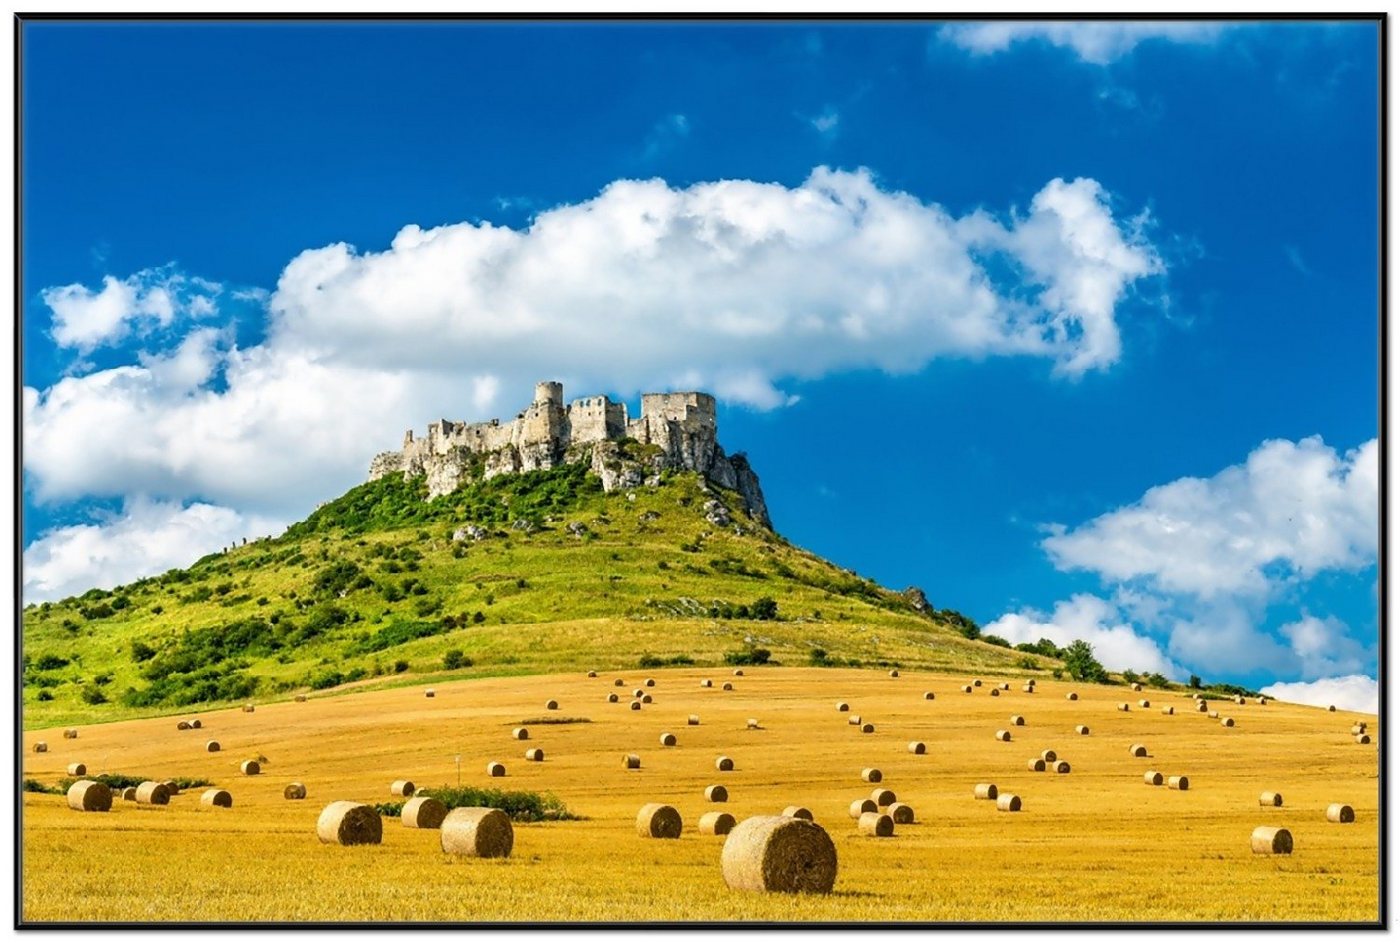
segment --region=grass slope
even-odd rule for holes
[[[895,666],[973,670],[1047,669],[1058,662],[963,638],[957,613],[920,614],[906,598],[790,544],[745,516],[740,499],[689,474],[664,474],[660,486],[607,495],[581,463],[469,484],[450,495],[425,502],[425,484],[392,476],[353,489],[276,538],[255,541],[127,586],[24,609],[24,726],[113,720],[349,686],[383,686],[427,679],[636,667],[645,655],[650,663],[717,665],[759,647],[785,665]],[[705,504],[713,499],[726,505],[734,522],[725,528],[706,521]],[[480,540],[453,538],[469,524],[486,532]]]

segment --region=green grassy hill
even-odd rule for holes
[[[423,483],[391,476],[353,489],[279,536],[206,557],[184,570],[23,610],[26,727],[166,713],[355,685],[421,682],[426,677],[461,677],[676,664],[723,665],[767,657],[786,665],[898,666],[995,671],[1049,669],[1059,662],[970,639],[977,629],[953,611],[919,610],[912,600],[794,546],[746,517],[740,497],[706,484],[695,474],[665,473],[660,485],[606,495],[581,463],[474,483],[427,502]],[[711,524],[705,506],[714,500],[726,505],[731,524]]]

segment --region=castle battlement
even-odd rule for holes
[[[411,429],[405,433],[401,451],[377,454],[369,469],[370,481],[397,471],[408,477],[426,474],[430,497],[451,492],[479,466],[484,477],[553,467],[563,462],[582,460],[585,451],[607,490],[638,486],[665,468],[695,471],[724,487],[740,491],[752,516],[767,526],[769,521],[757,479],[742,455],[727,456],[717,442],[716,400],[708,393],[693,391],[642,394],[640,416],[630,419],[626,404],[601,395],[575,399],[565,407],[563,385],[557,381],[537,382],[532,402],[512,420],[469,423],[442,419],[429,423],[425,437],[419,439]],[[617,444],[626,437],[656,449],[648,467],[623,459]]]

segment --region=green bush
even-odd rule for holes
[[[1064,659],[1065,669],[1073,680],[1085,682],[1102,683],[1107,680],[1107,674],[1103,667],[1094,656],[1092,646],[1083,640],[1075,640],[1064,651]]]
[[[419,789],[415,795],[426,795],[439,800],[450,810],[461,807],[486,807],[500,809],[516,822],[531,822],[575,820],[579,818],[568,810],[561,800],[552,794],[527,791],[508,791],[490,788],[442,786],[428,789]]]
[[[474,664],[471,659],[466,657],[462,651],[458,649],[451,649],[446,652],[443,657],[443,665],[445,669],[451,670],[464,667],[470,667]]]
[[[726,664],[734,666],[755,665],[761,665],[769,663],[771,651],[761,648],[751,648],[746,650],[734,652],[733,651],[725,653],[724,658]]]
[[[671,666],[694,665],[694,660],[690,655],[681,654],[669,657],[660,657],[648,653],[642,655],[639,660],[639,667],[645,668]]]

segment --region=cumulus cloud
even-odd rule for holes
[[[186,276],[168,266],[140,271],[121,280],[108,274],[97,291],[77,283],[47,288],[40,295],[52,314],[51,336],[60,347],[75,348],[82,353],[123,340],[133,331],[140,332],[156,327],[168,327],[179,317],[199,318],[214,315],[221,285],[199,278]]]
[[[1379,529],[1378,488],[1378,442],[1374,439],[1342,455],[1315,436],[1300,441],[1270,440],[1257,447],[1242,465],[1232,466],[1207,479],[1185,478],[1149,490],[1139,501],[1044,539],[1043,546],[1060,569],[1093,571],[1112,581],[1142,580],[1157,591],[1191,594],[1205,598],[1221,595],[1265,595],[1279,579],[1307,579],[1326,569],[1356,570],[1375,561]]]
[[[1058,570],[1094,572],[1110,592],[1114,604],[1086,595],[1058,604],[1051,618],[1029,613],[1005,615],[988,630],[1019,641],[1049,627],[1078,631],[1092,644],[1119,647],[1135,638],[1176,663],[1218,678],[1258,673],[1309,680],[1358,672],[1374,662],[1374,648],[1357,641],[1341,619],[1304,613],[1273,630],[1268,627],[1270,609],[1323,572],[1360,572],[1376,563],[1379,527],[1377,439],[1342,453],[1313,436],[1299,441],[1267,440],[1251,452],[1245,461],[1207,478],[1184,478],[1148,490],[1140,499],[1073,528],[1051,523],[1041,544]],[[1104,632],[1114,621],[1130,638],[1112,638]]]
[[[818,169],[798,187],[733,180],[675,188],[660,180],[617,181],[592,199],[542,212],[522,231],[480,222],[401,230],[383,252],[361,252],[343,243],[309,250],[288,262],[269,301],[264,342],[239,350],[224,335],[194,334],[177,350],[23,391],[27,486],[41,502],[140,492],[178,501],[196,497],[247,510],[292,517],[361,479],[373,451],[397,447],[403,429],[440,416],[479,420],[523,404],[537,378],[556,377],[580,395],[604,390],[628,397],[648,388],[708,388],[727,400],[767,410],[794,401],[783,381],[865,368],[912,372],[938,357],[1036,356],[1067,377],[1110,366],[1118,357],[1117,307],[1138,281],[1163,270],[1139,220],[1115,218],[1108,193],[1094,180],[1050,181],[1022,213],[952,215],[937,205],[879,186],[871,173]]]
[[[272,519],[242,514],[229,508],[200,503],[183,506],[177,503],[155,501],[139,496],[125,501],[120,513],[89,524],[72,525],[48,531],[30,544],[23,553],[23,597],[26,604],[64,597],[95,587],[108,589],[140,577],[186,565],[203,555],[242,540],[279,533],[285,525]]]
[[[1262,688],[1261,693],[1278,700],[1318,707],[1336,706],[1338,709],[1370,713],[1378,713],[1378,687],[1376,679],[1363,675],[1349,675],[1338,677],[1324,678],[1310,682],[1278,683]]]
[[[1071,50],[1083,62],[1105,65],[1128,55],[1142,42],[1157,41],[1190,44],[1214,43],[1229,24],[1213,22],[1162,21],[1006,21],[949,23],[936,33],[939,38],[975,54],[984,55],[1003,52],[1020,43],[1041,42]]]
[[[1109,670],[1134,670],[1147,673],[1157,672],[1174,679],[1184,678],[1184,672],[1163,653],[1155,641],[1139,633],[1123,619],[1123,614],[1111,602],[1091,594],[1076,594],[1071,599],[1057,603],[1050,614],[1028,609],[1004,615],[983,628],[984,633],[1005,638],[1014,645],[1048,639],[1063,648],[1076,640],[1087,641],[1093,648],[1097,659]]]

